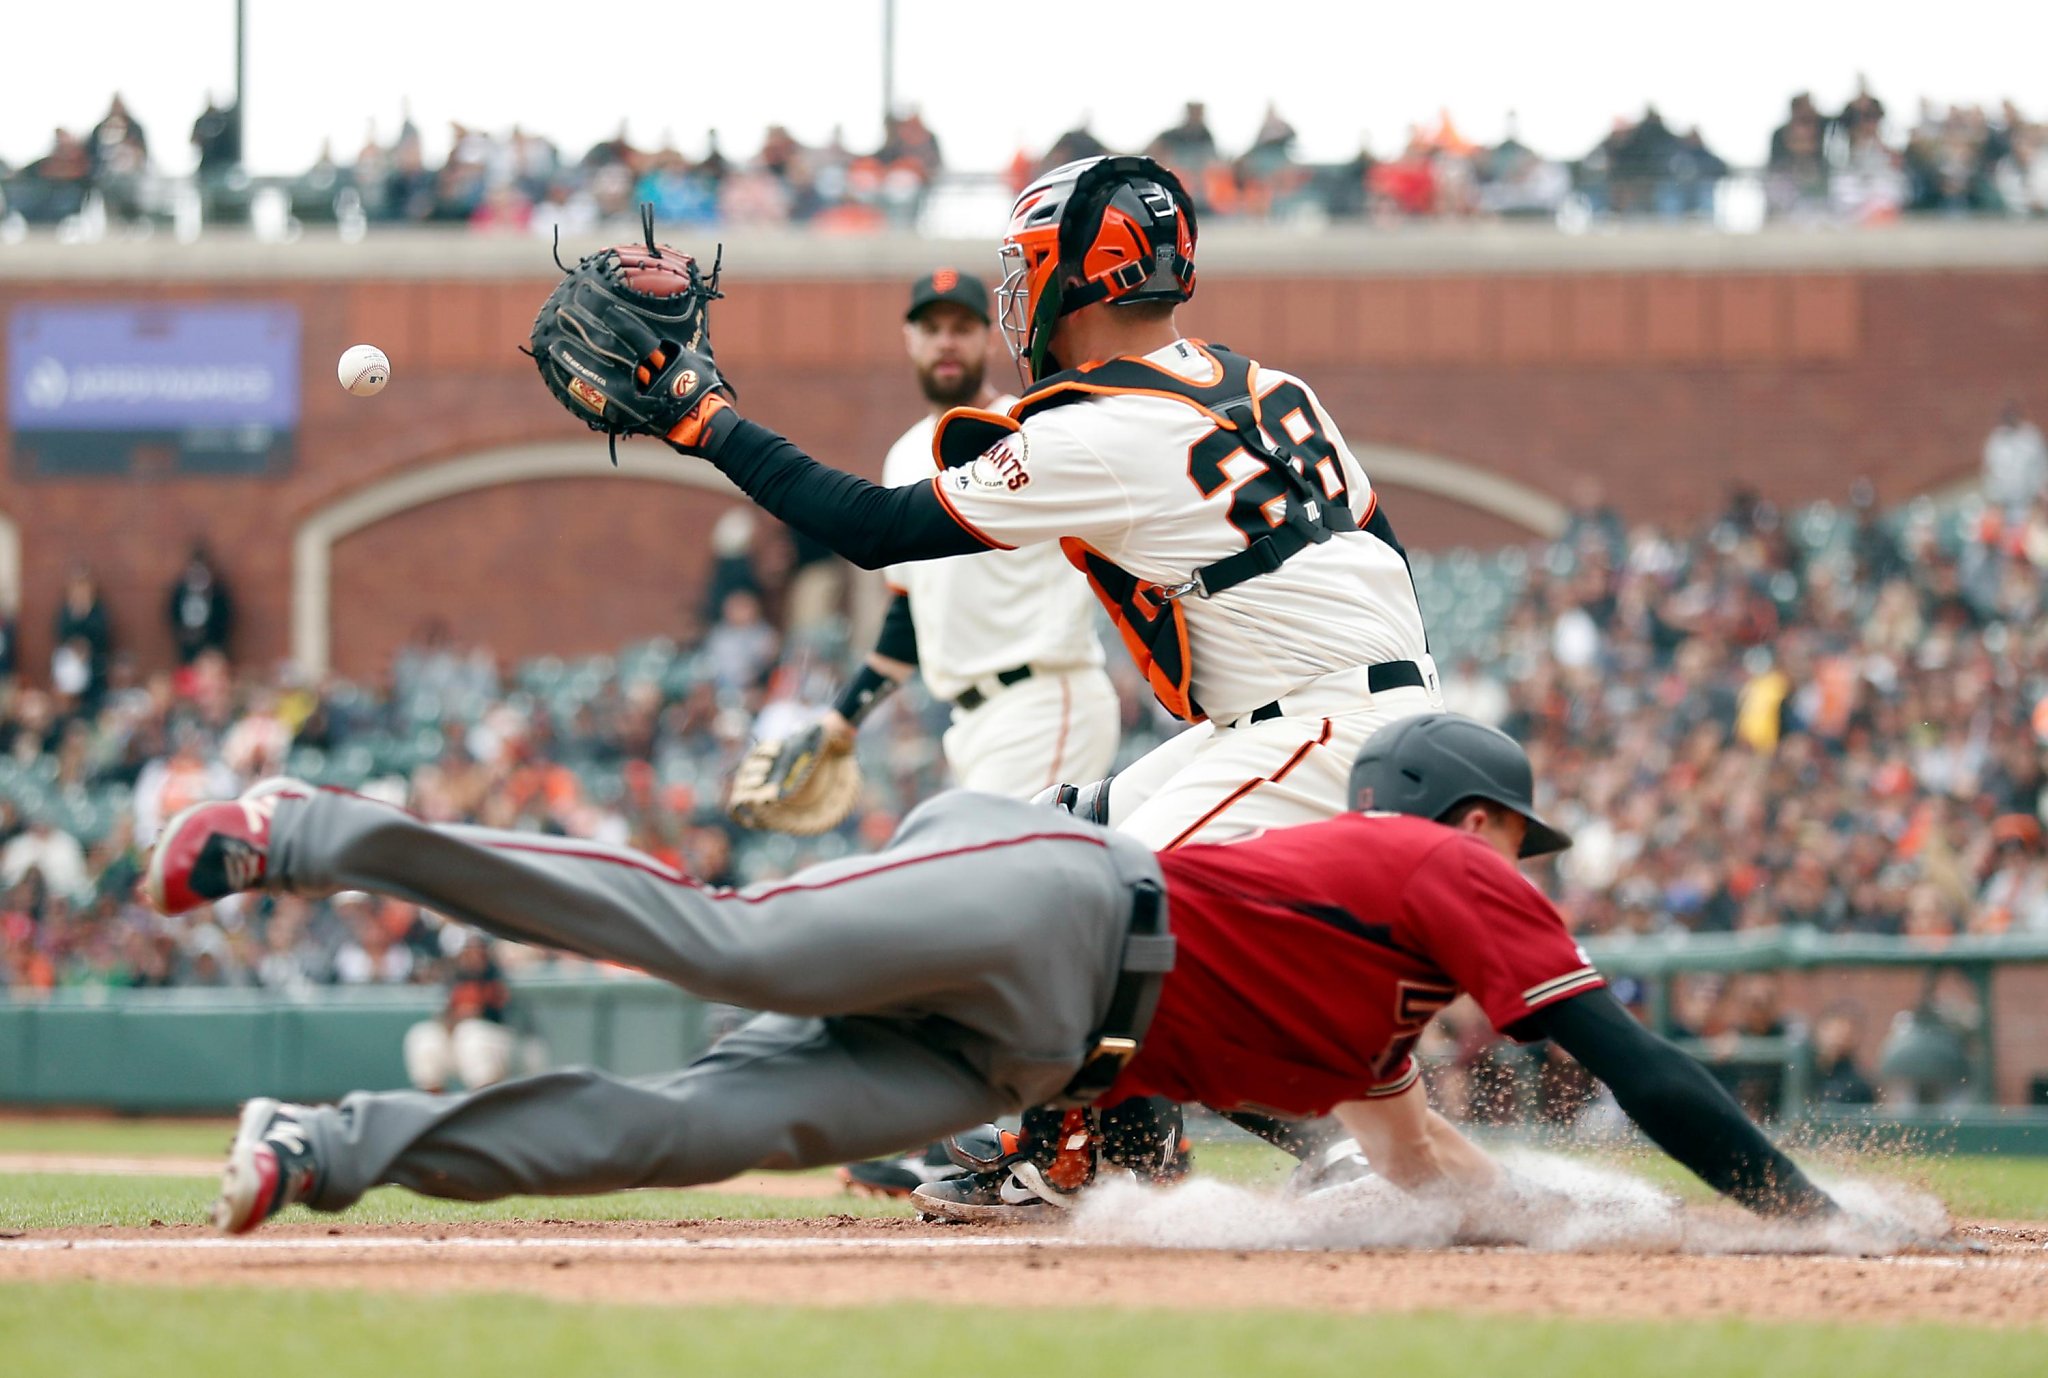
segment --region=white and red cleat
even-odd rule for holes
[[[318,1174],[309,1139],[295,1112],[303,1107],[286,1105],[272,1098],[258,1098],[246,1103],[223,1171],[221,1192],[211,1210],[211,1222],[218,1234],[245,1235],[285,1207],[308,1199]]]
[[[170,820],[158,837],[142,885],[144,896],[160,914],[177,915],[232,894],[261,888],[267,876],[271,821],[280,798],[308,798],[313,788],[296,780],[276,778],[257,783],[236,800],[207,802],[188,807]]]

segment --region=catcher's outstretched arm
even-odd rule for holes
[[[1515,1026],[1516,1035],[1549,1037],[1612,1090],[1621,1108],[1661,1148],[1717,1190],[1760,1214],[1804,1216],[1835,1210],[1835,1203],[1749,1120],[1725,1089],[1696,1061],[1640,1024],[1602,987],[1549,1005]]]
[[[863,568],[876,569],[891,564],[983,552],[991,547],[952,517],[929,482],[889,488],[817,462],[785,438],[758,423],[740,420],[721,428],[701,447],[676,446],[688,453],[702,454],[765,510]]]

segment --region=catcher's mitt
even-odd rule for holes
[[[729,815],[744,827],[802,836],[819,835],[837,826],[850,814],[860,795],[862,779],[851,745],[833,741],[818,724],[787,739],[759,741],[747,754],[735,773],[727,803]]]
[[[616,463],[618,435],[647,435],[691,444],[698,430],[685,421],[705,423],[726,405],[715,391],[726,386],[713,360],[707,321],[708,303],[722,296],[718,288],[721,254],[707,277],[692,256],[654,242],[651,204],[641,206],[644,243],[614,246],[583,257],[547,297],[534,323],[529,349],[548,388],[571,414],[610,437],[612,461]]]

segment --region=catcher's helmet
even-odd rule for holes
[[[1359,753],[1351,770],[1349,796],[1352,809],[1395,812],[1441,821],[1458,803],[1478,797],[1518,812],[1528,824],[1520,855],[1528,859],[1571,847],[1570,837],[1541,819],[1533,810],[1533,771],[1524,749],[1504,732],[1455,713],[1432,713],[1406,718],[1375,733]]]
[[[1006,276],[997,292],[1002,330],[1011,351],[1031,382],[1047,376],[1048,346],[1060,318],[1091,304],[1189,300],[1195,287],[1196,220],[1193,203],[1177,177],[1149,157],[1105,156],[1070,162],[1039,177],[1017,199],[1000,253]]]

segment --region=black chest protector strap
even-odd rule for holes
[[[1276,569],[1308,547],[1327,541],[1333,533],[1360,529],[1347,503],[1329,503],[1317,492],[1309,476],[1313,467],[1284,436],[1271,437],[1257,424],[1256,362],[1225,348],[1190,342],[1216,362],[1215,377],[1207,382],[1191,380],[1140,359],[1125,358],[1053,375],[1027,393],[1010,413],[1020,422],[1043,409],[1103,395],[1145,395],[1166,397],[1186,403],[1209,416],[1220,430],[1232,431],[1241,450],[1261,462],[1283,485],[1283,511],[1271,531],[1248,543],[1247,548],[1194,570],[1187,581],[1162,591],[1168,599],[1194,594],[1206,598]]]

